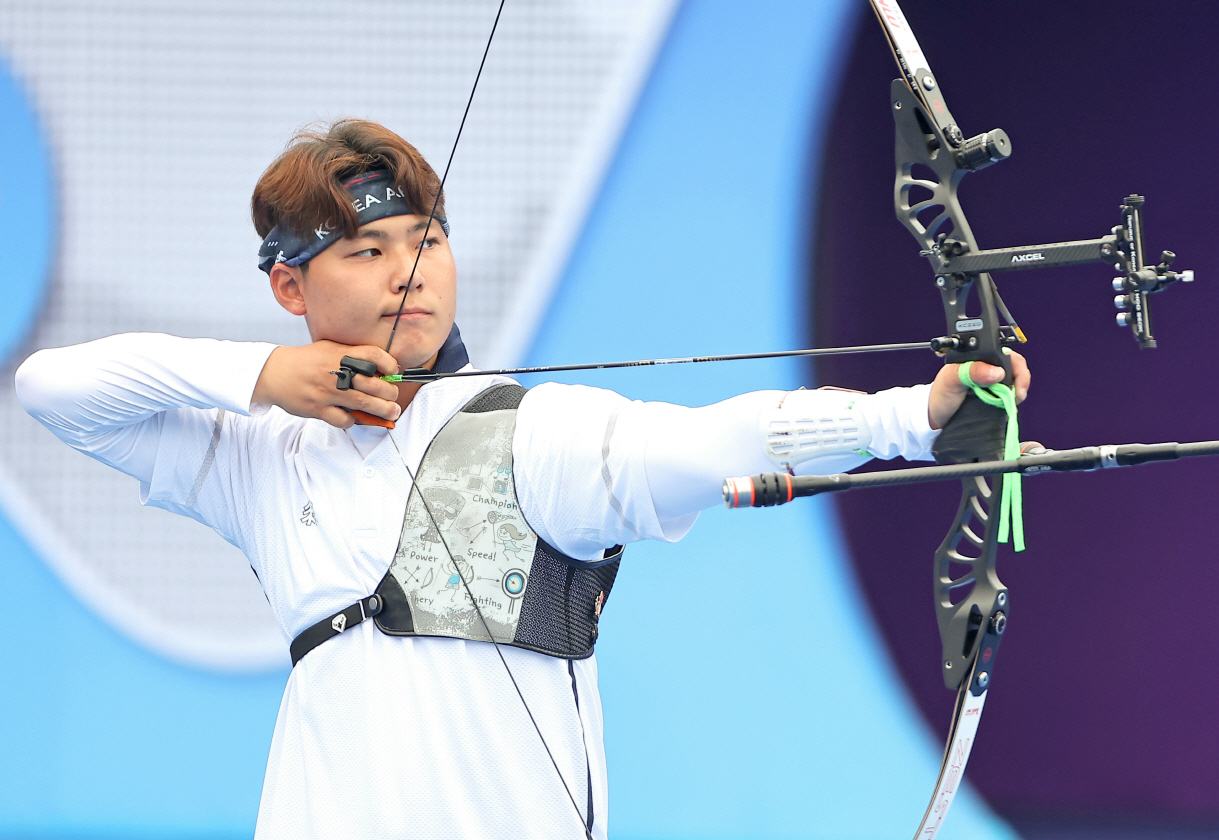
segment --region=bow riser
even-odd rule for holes
[[[902,79],[891,84],[891,102],[896,130],[896,169],[894,197],[898,218],[919,243],[925,256],[939,255],[941,242],[950,236],[973,251],[978,251],[976,240],[965,217],[957,196],[960,182],[970,170],[960,166],[940,129],[925,111],[920,99]],[[949,364],[979,360],[1005,368],[1010,376],[1010,363],[1002,352],[1003,339],[999,327],[993,281],[987,273],[957,273],[953,275],[938,274],[935,281],[942,297],[951,344],[946,347],[945,359]],[[978,293],[979,311],[973,316],[966,311],[975,287]],[[912,194],[916,190],[928,191],[931,197],[919,198]],[[920,167],[935,178],[921,177],[914,167]]]
[[[947,688],[956,689],[968,675],[977,653],[979,631],[999,610],[999,599],[1007,593],[995,570],[998,544],[999,500],[986,478],[965,479],[961,499],[954,522],[936,553],[933,569],[934,601],[942,643],[941,670]],[[948,235],[976,252],[976,241],[958,201],[957,190],[968,169],[961,166],[939,124],[925,109],[921,98],[901,79],[892,82],[890,99],[896,127],[896,172],[894,194],[898,217],[921,245],[925,255],[936,255]],[[948,337],[944,351],[946,364],[981,361],[1004,368],[1009,385],[1012,380],[1011,360],[1002,351],[1007,340],[1000,329],[996,293],[989,273],[939,275],[935,278],[946,314]],[[935,447],[937,463],[954,463],[1002,459],[1006,417],[1002,410],[988,406],[971,394],[940,435]],[[930,197],[912,201],[912,190],[930,191]]]
[[[1006,625],[1007,590],[996,574],[999,517],[991,514],[1000,507],[995,491],[999,484],[984,477],[963,479],[963,494],[952,526],[935,554],[934,565],[935,608],[942,643],[941,668],[947,688],[958,689],[978,657],[979,638],[983,629],[998,623],[1002,626]],[[988,674],[990,661],[985,665]]]

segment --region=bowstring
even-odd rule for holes
[[[423,252],[423,246],[426,242],[430,228],[443,193],[444,186],[471,107],[474,96],[505,4],[505,0],[501,0],[477,71],[475,80],[466,103],[456,136],[443,172],[433,205],[429,214],[417,254],[397,312],[385,350],[389,353],[395,336],[397,327],[419,263]]]
[[[461,581],[466,593],[487,636],[494,648],[551,762],[576,813],[587,840],[594,840],[591,832],[553,753],[550,748],[508,664],[500,647],[485,618],[453,553],[449,547],[426,499],[426,494],[418,484],[405,456],[391,432],[387,433],[411,480],[412,486],[417,493],[430,522],[443,546],[456,575]]]
[[[447,544],[422,490],[419,490],[419,496],[429,520],[437,533],[487,636],[490,640],[558,776],[578,818],[587,840],[593,840],[592,834],[564,776],[497,642],[488,625],[463,573]],[[417,270],[448,176],[501,16],[506,0],[500,0],[496,15],[467,102],[426,223],[420,245],[404,290],[385,350],[390,352],[399,322]],[[389,437],[400,457],[414,488],[418,484],[405,456],[390,433]]]

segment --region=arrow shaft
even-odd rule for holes
[[[446,378],[500,375],[511,376],[515,375],[671,365],[797,357],[807,357],[917,350],[930,350],[929,342],[906,343],[865,345],[756,353],[625,361],[564,365],[509,368],[486,371],[461,371],[445,373],[437,373],[427,370],[409,371],[396,375],[381,377],[387,382],[426,382]]]

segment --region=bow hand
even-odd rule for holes
[[[951,364],[943,366],[933,382],[928,404],[928,420],[932,429],[943,429],[951,420],[971,393],[971,389],[962,382],[959,372],[960,364]],[[1023,356],[1014,352],[1009,355],[1011,371],[1009,384],[1014,388],[1017,403],[1024,402],[1030,386],[1031,377],[1027,363]],[[1009,374],[1004,368],[981,362],[963,363],[969,366],[969,377],[976,384],[983,387],[1008,381]]]

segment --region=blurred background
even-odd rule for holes
[[[495,14],[495,2],[120,0],[0,1],[0,215],[10,243],[0,254],[0,610],[5,631],[0,647],[0,838],[234,838],[251,836],[270,736],[287,672],[287,651],[243,556],[199,524],[139,506],[137,484],[63,447],[16,405],[11,372],[31,351],[130,330],[301,344],[304,327],[276,307],[257,268],[247,200],[257,177],[301,125],[353,115],[385,122],[443,169]],[[944,331],[930,272],[892,213],[893,140],[887,89],[897,69],[865,1],[730,3],[713,0],[508,0],[447,186],[460,281],[459,322],[476,365],[549,364],[927,339]],[[912,834],[932,792],[954,697],[941,684],[929,562],[956,509],[954,485],[861,492],[767,511],[709,511],[681,544],[630,547],[598,643],[611,781],[610,833],[621,838],[882,838]],[[1103,236],[1127,193],[1144,193],[1149,251],[1171,248],[1200,279],[1152,301],[1161,349],[1143,352],[1112,321],[1108,270],[1098,266],[1001,276],[1005,298],[1027,334],[1036,384],[1021,430],[1049,446],[1215,438],[1206,338],[1217,303],[1209,147],[1217,102],[1204,67],[1219,12],[1195,3],[906,0],[905,11],[967,136],[1001,126],[1013,137],[1013,159],[967,180],[962,201],[983,248]],[[1217,575],[1206,492],[1213,465],[1202,461],[1101,475],[1048,476],[1025,484],[1029,551],[1000,558],[1015,610],[967,779],[942,838],[1187,838],[1219,836],[1218,679],[1206,666],[1219,634],[1208,615]],[[606,372],[568,378],[642,398],[700,405],[748,390],[833,384],[872,390],[930,380],[938,362],[919,354]]]

